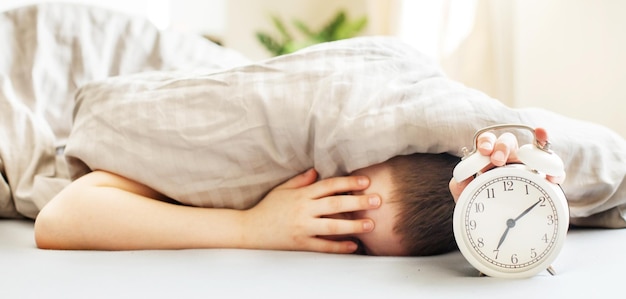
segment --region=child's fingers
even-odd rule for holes
[[[370,181],[368,177],[364,176],[346,176],[344,177],[334,177],[325,179],[317,182],[307,187],[308,194],[313,198],[320,198],[333,195],[338,194],[355,191],[360,191],[366,189],[369,185]]]
[[[539,144],[543,146],[547,143],[548,139],[548,135],[546,130],[542,128],[536,128],[535,131],[535,136]]]
[[[497,139],[495,134],[491,132],[487,132],[480,134],[477,141],[477,147],[479,152],[483,155],[489,155],[492,153],[494,145]]]
[[[496,141],[491,156],[491,162],[496,166],[501,166],[505,165],[509,161],[513,161],[517,160],[516,151],[518,147],[518,142],[516,137],[511,133],[506,132],[499,136]]]
[[[565,175],[563,176],[553,176],[547,175],[546,178],[551,182],[557,184],[562,184],[565,180]]]
[[[541,146],[545,146],[548,141],[548,136],[547,131],[543,128],[536,128],[535,131],[535,136],[537,141]],[[547,179],[552,182],[556,184],[562,184],[565,180],[566,176],[565,175],[561,176],[554,176],[546,175]]]
[[[354,253],[358,249],[358,245],[353,241],[348,240],[340,241],[329,240],[321,238],[312,238],[308,240],[305,248],[298,248],[295,250],[302,250],[318,252],[329,253],[334,253],[345,254]]]
[[[291,178],[285,182],[275,188],[276,189],[294,189],[303,187],[312,184],[316,181],[317,177],[317,173],[315,169],[312,168],[304,172]]]
[[[375,209],[381,206],[381,200],[379,196],[375,194],[369,194],[365,195],[339,195],[320,198],[313,202],[314,207],[312,210],[316,216],[325,216],[348,212]]]
[[[455,202],[457,202],[462,192],[473,179],[473,177],[471,177],[461,182],[457,182],[453,177],[449,183],[449,188]]]
[[[375,224],[371,219],[358,219],[354,220],[327,218],[319,218],[312,222],[315,225],[311,225],[309,233],[316,236],[326,236],[349,235],[367,233],[373,231]]]

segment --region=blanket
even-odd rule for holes
[[[322,177],[345,175],[357,169],[387,160],[393,156],[418,152],[459,154],[460,147],[471,146],[474,131],[489,125],[504,123],[517,123],[546,128],[551,135],[552,148],[564,161],[568,175],[562,186],[569,200],[572,217],[589,220],[589,215],[603,215],[586,224],[616,227],[625,226],[623,209],[626,205],[626,142],[621,136],[602,126],[569,118],[550,111],[535,108],[519,109],[510,108],[484,94],[451,80],[428,58],[397,39],[386,37],[364,37],[314,46],[296,53],[215,72],[156,72],[112,78],[86,84],[78,93],[74,116],[74,123],[66,151],[74,178],[94,169],[108,170],[141,182],[185,204],[196,206],[244,209],[252,207],[275,185],[311,167],[317,168]],[[530,137],[515,131],[522,144],[531,142]]]
[[[65,3],[47,3],[22,7],[0,13],[0,174],[0,217],[23,217],[34,218],[42,207],[57,193],[70,182],[67,165],[61,153],[71,130],[75,91],[85,83],[113,76],[152,70],[223,69],[247,63],[247,59],[237,52],[216,45],[201,37],[169,31],[158,31],[148,20],[97,7]]]

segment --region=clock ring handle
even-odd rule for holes
[[[473,148],[471,152],[466,148],[463,148],[463,160],[472,160],[465,164],[473,165],[467,171],[472,172],[476,170],[473,168],[481,166],[478,170],[485,166],[481,164],[488,164],[488,158],[477,153],[478,149],[478,137],[487,131],[503,129],[524,129],[530,131],[533,136],[533,144],[527,144],[520,147],[517,151],[517,156],[520,161],[531,168],[546,174],[557,177],[566,175],[565,174],[563,161],[550,148],[550,144],[546,139],[545,144],[539,142],[535,128],[522,124],[500,124],[486,127],[477,131],[474,135],[473,140]],[[464,173],[458,177],[461,177],[467,174]]]
[[[464,157],[467,157],[477,152],[478,148],[478,137],[482,134],[486,132],[494,130],[507,129],[525,129],[532,133],[533,137],[533,145],[537,148],[543,151],[548,153],[552,153],[550,149],[550,143],[546,140],[543,145],[539,142],[536,135],[535,128],[527,125],[521,124],[499,124],[485,127],[475,132],[473,139],[473,147],[471,151],[470,151],[465,147],[462,149]]]

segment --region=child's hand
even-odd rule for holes
[[[479,136],[477,141],[478,151],[483,155],[490,156],[491,164],[481,171],[486,171],[496,166],[502,166],[508,163],[515,163],[520,162],[517,157],[516,152],[518,148],[518,142],[516,137],[510,133],[505,133],[497,137],[493,132],[485,132]],[[450,191],[455,201],[456,202],[464,189],[471,181],[474,177],[471,177],[461,182],[458,182],[452,178],[449,185]],[[536,128],[535,133],[539,143],[543,145],[547,142],[547,132],[541,128]],[[548,176],[547,179],[555,183],[561,183],[564,179],[564,177],[556,177]]]
[[[323,238],[329,236],[365,233],[373,231],[374,223],[369,219],[332,219],[325,216],[362,210],[375,209],[380,206],[380,198],[376,195],[337,195],[366,189],[369,185],[369,178],[360,176],[330,178],[316,182],[317,172],[312,169],[293,178],[272,190],[258,205],[246,211],[245,220],[247,234],[244,242],[248,248],[287,250],[296,250],[339,253],[353,253],[357,248],[357,243],[347,240],[339,241]]]

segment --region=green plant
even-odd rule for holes
[[[275,16],[271,17],[275,28],[279,31],[279,37],[274,37],[269,34],[262,32],[257,32],[256,36],[260,43],[271,53],[276,56],[290,53],[314,44],[344,39],[353,37],[363,30],[367,23],[367,17],[364,16],[354,21],[348,21],[345,11],[339,11],[331,21],[320,30],[316,32],[312,30],[302,22],[298,20],[293,21],[294,26],[304,35],[304,40],[297,40],[290,34],[282,20]]]

